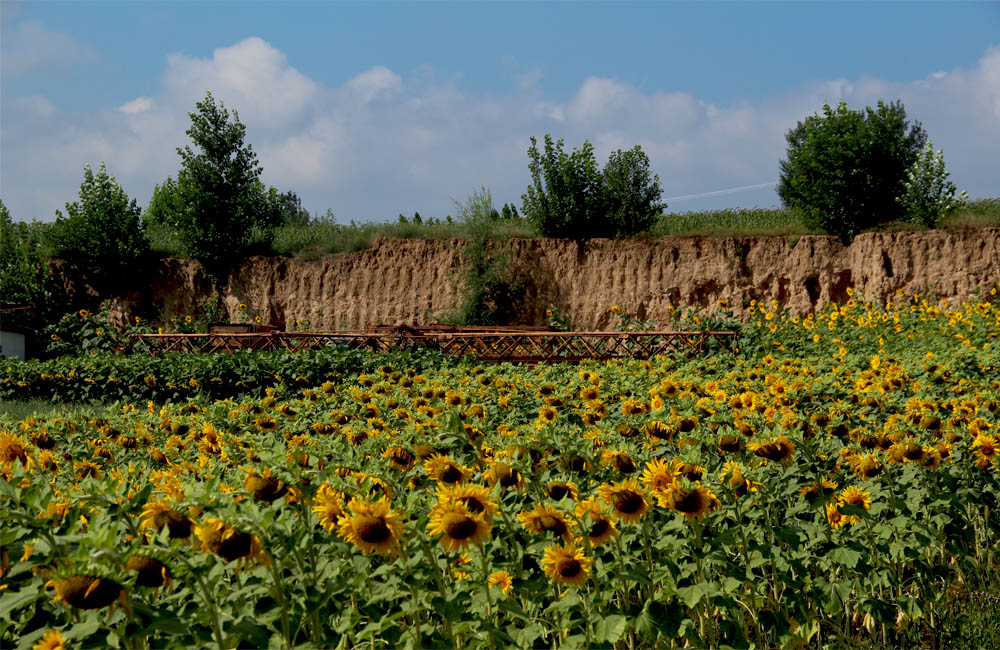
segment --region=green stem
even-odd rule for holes
[[[493,606],[493,602],[491,588],[488,583],[489,571],[486,547],[485,542],[479,545],[483,576],[483,580],[486,589],[487,605],[487,618],[490,623],[498,626],[498,621],[494,621]],[[487,638],[488,644],[491,649],[495,648],[493,637],[492,630],[487,630]]]
[[[422,550],[425,556],[434,569],[435,578],[438,585],[440,595],[443,601],[447,601],[447,593],[443,573],[427,541],[423,535],[418,534],[418,538],[420,542]],[[445,615],[441,615],[446,635],[455,649],[459,650],[460,647],[452,631],[449,619]]]

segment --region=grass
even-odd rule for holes
[[[696,212],[673,213],[662,215],[649,234],[654,237],[669,236],[712,236],[716,237],[737,236],[793,236],[820,233],[807,227],[797,213],[789,209],[771,209],[751,208]]]
[[[50,417],[57,415],[69,418],[78,418],[82,416],[86,419],[103,416],[109,412],[109,407],[98,402],[90,403],[57,402],[40,399],[33,399],[29,400],[0,400],[0,417],[7,417],[14,421],[23,420],[30,417]]]
[[[271,243],[260,238],[250,248],[256,254],[316,259],[325,254],[357,251],[369,248],[379,239],[468,239],[468,228],[462,223],[433,219],[423,223],[405,222],[380,222],[340,224],[324,222],[308,226],[288,226],[276,228]],[[687,236],[729,237],[776,236],[794,237],[822,233],[807,226],[796,212],[790,209],[736,208],[723,210],[692,212],[677,212],[661,215],[646,237]],[[962,209],[948,216],[940,227],[947,230],[987,227],[1000,227],[1000,197],[971,201]],[[146,229],[153,253],[166,257],[183,257],[183,244],[174,229],[160,225],[151,225]],[[504,220],[497,223],[497,234],[500,239],[539,237],[527,220]],[[37,223],[29,227],[32,237],[44,243],[44,232],[47,224]],[[896,222],[884,226],[879,230],[921,230],[917,226]]]

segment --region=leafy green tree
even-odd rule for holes
[[[905,109],[900,102],[889,104],[879,101],[876,108],[868,107],[863,111],[849,109],[843,101],[835,109],[824,104],[823,114],[808,117],[787,133],[787,159],[780,161],[781,176],[777,190],[785,206],[799,210],[808,224],[839,237],[846,243],[861,231],[903,217],[903,207],[895,200],[903,194],[907,172],[916,160],[928,137],[919,123],[911,124],[907,121]]]
[[[617,150],[610,155],[603,172],[606,209],[607,230],[610,236],[631,236],[648,231],[656,222],[658,217],[668,205],[660,202],[662,191],[658,175],[651,175],[649,158],[642,150],[640,145],[636,145],[633,149],[625,151]]]
[[[41,255],[39,242],[35,241],[26,225],[22,223],[14,223],[10,212],[0,199],[0,300],[5,306],[30,307],[30,309],[13,311],[3,314],[3,324],[8,327],[31,328],[43,314],[49,302],[48,282],[50,277],[48,265]]]
[[[177,215],[181,238],[189,255],[202,263],[211,275],[220,278],[232,264],[244,255],[251,243],[260,240],[262,230],[265,239],[276,224],[271,210],[266,209],[270,198],[258,180],[262,170],[250,145],[244,143],[246,130],[235,110],[231,119],[221,100],[218,104],[208,91],[205,98],[196,104],[197,112],[189,113],[192,123],[187,132],[197,151],[190,146],[177,149],[183,163],[177,181],[184,209]]]
[[[934,151],[932,143],[928,140],[925,147],[909,170],[904,185],[905,192],[897,199],[904,211],[904,219],[908,222],[930,228],[935,228],[947,214],[965,203],[967,195],[964,191],[956,198],[957,188],[948,178],[942,151]]]
[[[50,238],[56,256],[65,260],[69,267],[82,274],[95,288],[114,290],[125,288],[129,279],[136,277],[136,271],[141,268],[150,249],[141,222],[141,210],[134,199],[130,199],[102,162],[96,175],[87,164],[84,169],[84,179],[79,192],[79,201],[66,204],[66,216],[57,210],[57,218],[50,232]]]
[[[536,140],[532,137],[529,155],[533,183],[522,197],[524,213],[543,236],[575,238],[632,236],[648,230],[666,205],[659,202],[662,192],[658,176],[651,174],[648,158],[639,145],[628,151],[618,150],[611,154],[602,172],[599,168],[591,144],[586,140],[583,146],[569,154],[563,152],[563,139],[553,142],[551,135],[545,134],[544,152],[539,151]],[[516,218],[516,209],[507,210],[503,213]]]
[[[147,225],[161,225],[173,228],[179,228],[180,216],[184,209],[183,197],[178,182],[168,176],[162,185],[155,186],[148,206],[142,217]]]
[[[563,139],[554,142],[550,134],[544,136],[544,152],[539,151],[536,138],[531,137],[531,146],[528,152],[530,160],[529,166],[533,183],[522,196],[524,213],[543,237],[565,237],[578,239],[601,236],[599,225],[605,210],[602,174],[595,158],[592,145],[587,141],[579,148],[568,154],[563,151]]]

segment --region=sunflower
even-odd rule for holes
[[[838,500],[840,505],[854,505],[863,506],[866,510],[870,510],[871,506],[871,499],[870,494],[866,491],[851,485],[842,492]]]
[[[504,570],[493,572],[487,579],[488,586],[494,586],[499,588],[502,594],[507,594],[512,589],[513,583],[513,579],[510,573]]]
[[[314,499],[313,512],[316,516],[321,526],[327,530],[327,532],[332,533],[340,517],[344,515],[343,505],[346,498],[346,494],[338,490],[333,489],[328,484],[323,483],[318,490]]]
[[[207,518],[203,524],[195,527],[195,535],[201,543],[203,550],[217,555],[228,562],[250,556],[255,549],[253,536],[238,530],[216,518]]]
[[[130,557],[126,563],[126,569],[137,572],[135,584],[141,586],[157,588],[170,583],[170,571],[163,563],[156,559],[140,552]]]
[[[809,502],[812,503],[819,499],[826,503],[834,495],[838,485],[837,483],[826,479],[817,479],[799,490],[799,494]]]
[[[641,480],[661,507],[670,507],[669,500],[671,491],[678,478],[675,468],[669,463],[660,458],[654,458],[648,462],[641,476]]]
[[[56,600],[65,602],[78,609],[100,609],[110,606],[118,600],[124,603],[125,593],[121,585],[113,580],[103,577],[88,575],[74,575],[63,578],[51,580],[46,583],[44,587],[54,586],[56,591]]]
[[[585,402],[595,400],[600,398],[600,392],[598,387],[594,385],[585,386],[585,387],[581,389],[580,394],[580,399]]]
[[[771,462],[781,462],[787,465],[791,463],[792,457],[795,451],[795,444],[783,435],[777,439],[763,442],[751,442],[748,446],[751,452],[759,457]]]
[[[631,400],[627,400],[622,403],[621,410],[622,414],[627,417],[632,416],[640,415],[644,413],[648,410],[648,406],[640,400],[632,399]]]
[[[883,471],[884,467],[877,457],[870,453],[852,456],[848,461],[852,471],[861,479],[870,479],[876,477]]]
[[[835,529],[840,528],[851,523],[853,518],[845,516],[840,512],[837,504],[832,502],[826,504],[825,508],[825,512],[828,523]]]
[[[34,650],[66,650],[65,642],[58,630],[49,629],[37,643],[31,648]]]
[[[491,497],[489,489],[485,486],[468,483],[440,487],[436,493],[439,503],[460,502],[474,515],[480,515],[489,520],[498,512],[499,508],[497,503]]]
[[[539,534],[547,532],[552,532],[566,540],[573,538],[572,528],[576,525],[558,510],[548,505],[537,503],[531,511],[523,511],[516,516],[524,528],[531,532]]]
[[[348,503],[349,515],[346,511],[338,521],[338,534],[347,541],[353,544],[366,555],[373,551],[382,554],[390,554],[396,548],[404,530],[403,514],[390,508],[390,503],[387,497],[383,497],[376,502],[368,502],[356,496]]]
[[[1000,442],[995,435],[983,433],[978,433],[975,437],[971,445],[976,465],[982,469],[986,469],[997,462],[1000,457]]]
[[[603,450],[601,458],[602,464],[615,468],[619,473],[627,475],[635,472],[636,468],[634,461],[628,453],[624,451],[614,450]]]
[[[592,547],[597,547],[602,545],[618,534],[614,521],[606,511],[602,503],[595,498],[591,497],[579,503],[575,509],[574,514],[586,524],[589,524],[589,528],[586,532]]]
[[[564,544],[547,546],[544,551],[542,565],[545,572],[551,579],[558,583],[577,586],[583,584],[588,577],[592,560],[586,557],[574,542]]]
[[[268,417],[262,417],[254,420],[255,425],[262,431],[269,431],[274,430],[278,427],[278,423],[274,418]]]
[[[469,479],[473,473],[472,469],[455,463],[448,456],[438,453],[437,452],[424,462],[424,469],[428,476],[441,483],[448,484],[462,483]]]
[[[557,413],[556,409],[549,406],[541,406],[539,412],[538,421],[544,423],[551,423],[555,421],[557,417]]]
[[[148,503],[143,507],[140,520],[140,529],[153,529],[159,532],[165,525],[168,529],[170,539],[185,539],[191,536],[192,522],[188,517],[176,511],[166,501],[155,501]]]
[[[738,464],[734,461],[727,461],[721,474],[722,481],[727,481],[729,486],[733,491],[735,497],[740,498],[753,491],[757,491],[760,484],[746,478]]]
[[[523,483],[523,479],[520,472],[508,464],[500,462],[494,462],[484,474],[483,479],[486,483],[492,487],[498,485],[505,489],[520,487]]]
[[[398,446],[389,446],[382,452],[382,458],[388,459],[394,467],[400,470],[408,470],[413,464],[415,460],[414,454],[408,450]]]
[[[19,437],[8,433],[0,433],[0,462],[9,462],[20,461],[25,467],[27,463],[26,442]]]
[[[611,506],[613,515],[627,523],[634,523],[639,521],[649,508],[645,496],[645,491],[636,479],[627,479],[620,482],[598,486],[597,491],[605,502]]]
[[[731,434],[724,434],[719,437],[717,444],[717,449],[720,454],[733,453],[739,452],[742,447],[742,442],[740,438]]]
[[[439,500],[431,512],[427,526],[429,533],[433,535],[441,535],[440,544],[450,550],[464,550],[470,543],[480,545],[489,535],[492,524],[483,514],[473,514],[467,506],[461,500]]]
[[[554,481],[547,484],[545,491],[547,495],[555,501],[559,501],[567,497],[575,501],[578,497],[578,490],[574,484],[560,481]]]
[[[703,518],[708,513],[718,510],[722,504],[712,491],[706,487],[700,484],[692,488],[684,488],[677,484],[672,491],[672,508],[684,515],[690,521]]]
[[[83,460],[85,461],[74,461],[74,471],[78,480],[82,480],[86,478],[94,478],[99,480],[101,478],[102,474],[100,466],[90,461]]]
[[[252,471],[244,470],[248,473],[244,483],[245,490],[252,495],[255,500],[262,501],[266,503],[270,503],[285,495],[288,490],[287,486],[281,481],[272,477],[270,468],[266,468],[263,474],[258,474]]]

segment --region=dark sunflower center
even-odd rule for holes
[[[454,483],[459,481],[462,477],[462,473],[455,465],[449,465],[447,469],[442,472],[440,476],[440,480],[445,483]]]
[[[391,536],[391,531],[382,519],[373,518],[363,522],[358,528],[358,536],[362,541],[372,544],[377,544],[388,540]]]
[[[687,478],[692,481],[698,481],[702,478],[703,472],[695,465],[687,463],[682,465],[680,469],[681,473]]]
[[[477,524],[475,520],[470,517],[466,517],[448,525],[446,530],[449,537],[453,539],[462,540],[466,539],[474,535],[477,529]]]
[[[734,452],[740,449],[740,440],[734,436],[726,435],[720,439],[718,447],[721,450],[727,452]]]
[[[627,456],[615,456],[613,461],[616,468],[622,473],[628,474],[634,472],[636,468],[631,458]]]
[[[539,525],[543,530],[553,532],[560,536],[564,534],[567,530],[566,524],[558,518],[550,515],[542,515],[538,521]]]
[[[559,574],[564,578],[573,578],[577,576],[582,572],[583,568],[580,562],[575,559],[567,559],[559,563]]]
[[[626,514],[634,514],[641,511],[644,505],[642,496],[630,490],[615,493],[613,500],[616,511]]]
[[[907,445],[905,449],[903,454],[905,458],[912,461],[921,459],[923,456],[923,450],[921,446],[914,443]]]
[[[696,420],[686,418],[681,420],[678,424],[678,430],[684,433],[688,433],[694,430],[696,424]]]
[[[566,496],[570,492],[568,486],[559,484],[549,486],[548,492],[549,496],[555,500],[560,500]]]
[[[674,501],[675,507],[679,512],[686,513],[692,513],[699,512],[702,507],[702,501],[700,493],[696,490],[681,490],[678,497]]]
[[[461,502],[466,506],[468,510],[474,514],[478,514],[485,511],[485,505],[478,499],[475,497],[468,496],[460,498]]]
[[[500,476],[499,482],[502,487],[508,488],[516,485],[519,479],[519,475],[516,470],[512,470],[508,468]]]
[[[606,519],[599,519],[593,523],[589,535],[592,538],[597,538],[602,536],[607,533],[611,526],[610,522]]]

